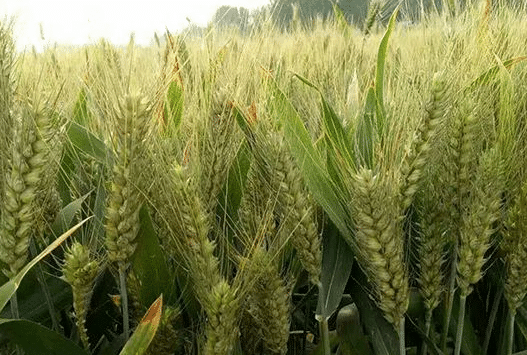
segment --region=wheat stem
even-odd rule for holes
[[[19,313],[18,303],[17,296],[17,292],[15,292],[11,298],[10,301],[11,311],[12,319],[18,319],[20,318]]]
[[[494,298],[492,307],[487,326],[486,331],[485,338],[482,349],[484,354],[488,353],[488,349],[490,342],[495,321],[496,321],[497,314],[501,304],[501,300],[503,296],[503,288],[499,287],[497,294]]]
[[[507,348],[506,355],[512,355],[513,353],[514,341],[514,331],[515,319],[516,311],[513,311],[509,309],[507,320],[506,330],[507,338]]]
[[[405,318],[402,318],[399,323],[398,329],[399,347],[399,354],[401,355],[405,355],[406,353],[405,334]]]
[[[458,319],[456,335],[456,341],[455,346],[454,355],[460,355],[463,337],[464,324],[465,312],[467,295],[461,294],[460,297],[460,303]]]
[[[324,350],[324,355],[331,355],[331,350],[330,346],[329,333],[328,320],[324,317],[322,317],[318,319],[320,335]]]
[[[430,336],[433,311],[429,309],[426,310],[425,319],[425,335],[428,339]],[[421,353],[423,355],[427,355],[428,351],[428,345],[425,338],[423,341]]]
[[[10,300],[10,305],[11,309],[12,319],[18,319],[20,318],[19,314],[19,310],[17,296],[17,291],[16,293],[15,291]],[[22,351],[18,345],[16,345],[16,354],[18,355],[22,355]]]
[[[448,290],[446,294],[445,311],[443,321],[443,331],[441,337],[441,351],[446,352],[447,341],[452,312],[453,304],[455,293],[457,262],[458,247],[456,242],[452,255],[452,263],[450,271]]]
[[[119,263],[119,275],[120,285],[121,301],[123,317],[123,331],[126,342],[129,337],[130,326],[129,321],[128,298],[126,287],[126,272],[125,268],[124,263]]]

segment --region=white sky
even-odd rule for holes
[[[56,42],[60,44],[79,45],[96,42],[103,37],[115,44],[123,44],[128,43],[131,33],[135,32],[135,41],[139,44],[149,44],[155,31],[161,36],[167,27],[172,33],[188,26],[187,17],[195,24],[202,26],[208,23],[219,6],[224,5],[253,9],[268,4],[269,0],[146,0],[141,1],[133,0],[124,1],[112,0],[0,0],[0,21],[15,16],[15,25],[14,30],[17,49],[23,49],[33,44],[39,50]],[[42,24],[45,39],[43,42],[40,35],[40,24]]]

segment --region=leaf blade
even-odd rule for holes
[[[59,334],[37,323],[27,320],[20,319],[12,320],[2,320],[0,322],[0,333],[17,345],[28,355],[61,355],[65,354],[78,355],[88,355],[89,353],[75,344],[75,343]]]
[[[271,89],[275,95],[274,97],[275,103],[279,106],[277,112],[281,113],[279,119],[283,126],[285,138],[290,148],[291,153],[296,160],[305,182],[314,198],[328,214],[337,227],[350,245],[353,243],[350,229],[351,223],[351,219],[341,201],[338,188],[332,180],[325,168],[324,164],[320,155],[313,145],[311,139],[298,114],[283,92],[278,87],[275,81],[271,79],[270,82]]]
[[[316,314],[327,320],[335,311],[339,305],[352,268],[354,259],[352,251],[340,235],[334,224],[329,221],[328,227],[323,237],[323,250],[321,284],[319,291],[319,298],[318,300]]]
[[[75,122],[70,122],[67,131],[67,135],[70,141],[74,148],[88,155],[101,162],[106,162],[108,156],[107,152],[107,148],[105,144],[98,138],[90,132],[84,127]]]
[[[155,335],[161,319],[163,302],[163,296],[161,295],[150,307],[131,337],[125,345],[119,355],[140,355],[144,353],[153,339]]]
[[[89,217],[80,222],[76,225],[63,234],[53,242],[45,249],[38,255],[33,259],[16,275],[3,285],[0,288],[0,313],[5,306],[9,301],[18,288],[22,280],[32,267],[57,247],[81,226],[88,220],[92,217]]]
[[[393,31],[398,13],[400,7],[397,7],[394,11],[390,18],[388,26],[379,46],[377,60],[375,86],[375,92],[377,100],[377,120],[378,132],[382,135],[385,126],[386,114],[384,103],[384,77],[386,57],[387,50],[390,36]]]
[[[162,250],[149,213],[147,208],[144,205],[140,210],[139,218],[140,220],[140,229],[136,240],[137,244],[136,250],[132,257],[131,261],[133,269],[141,284],[140,293],[139,295],[142,305],[148,305],[152,304],[160,294],[170,295],[170,290],[174,288],[171,282],[170,273]]]

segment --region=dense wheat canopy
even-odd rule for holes
[[[271,12],[245,27],[220,25],[218,18],[201,31],[166,31],[144,46],[132,35],[124,46],[105,39],[80,47],[49,46],[43,51],[17,52],[11,22],[0,22],[0,285],[0,354],[35,353],[46,343],[51,353],[78,354],[462,354],[511,354],[526,351],[527,214],[527,12],[503,1],[445,2],[416,14],[392,1],[372,2],[361,24],[351,22],[337,5],[326,17],[307,18],[294,7],[288,25],[279,24]],[[85,221],[78,231],[36,266],[31,260],[79,221]]]

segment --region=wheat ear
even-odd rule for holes
[[[447,218],[450,222],[448,230],[452,231],[448,236],[448,242],[454,247],[450,257],[450,268],[447,283],[447,295],[445,305],[444,319],[443,324],[444,330],[441,337],[441,349],[445,351],[447,344],[448,327],[450,323],[455,291],[456,280],[458,251],[459,247],[458,242],[466,200],[470,194],[471,180],[474,176],[472,162],[475,158],[475,139],[477,127],[477,122],[472,112],[472,108],[470,104],[465,104],[462,112],[454,116],[448,143],[448,152],[451,158],[444,160],[446,177],[446,182],[442,185],[447,188],[444,192],[445,199],[451,207],[447,210],[448,214]]]
[[[424,175],[424,166],[428,159],[432,145],[431,141],[445,113],[446,85],[437,72],[434,76],[432,84],[432,96],[426,107],[426,114],[418,129],[416,136],[412,141],[410,149],[404,160],[402,170],[403,182],[401,186],[402,210],[404,211],[411,205],[413,198]]]
[[[485,255],[490,245],[490,238],[494,231],[494,224],[500,216],[500,199],[502,175],[499,153],[499,149],[493,148],[484,154],[481,160],[477,177],[470,195],[467,214],[463,218],[459,238],[457,270],[457,283],[460,289],[460,302],[458,324],[454,354],[458,355],[461,351],[466,300],[472,289],[473,285],[483,277],[482,269],[485,262]]]
[[[143,196],[138,187],[137,181],[142,175],[142,161],[145,150],[144,143],[145,127],[148,127],[150,109],[143,97],[128,95],[120,103],[115,122],[114,143],[116,151],[116,159],[113,169],[113,176],[107,210],[106,239],[106,246],[110,261],[119,263],[120,267],[124,267],[134,252],[136,245],[135,241],[139,228],[139,211],[143,202]]]
[[[470,198],[470,202],[468,212],[463,218],[460,234],[458,253],[458,261],[457,265],[458,275],[458,283],[462,296],[467,296],[470,294],[472,285],[478,282],[482,277],[482,268],[485,261],[485,254],[490,245],[490,237],[494,231],[494,224],[498,219],[500,215],[500,199],[502,175],[499,159],[499,151],[494,148],[483,155],[478,174]]]
[[[291,302],[289,289],[284,280],[280,275],[276,261],[263,247],[256,247],[249,261],[250,269],[247,277],[254,281],[248,297],[248,304],[247,313],[252,319],[262,337],[263,346],[274,354],[285,354],[287,351],[287,344],[289,336],[290,321],[289,317],[291,310]]]
[[[143,164],[143,155],[145,151],[145,135],[150,117],[150,108],[145,99],[139,95],[128,95],[119,102],[119,108],[114,114],[114,145],[116,152],[116,159],[113,169],[113,178],[107,206],[106,245],[110,261],[118,263],[123,312],[124,333],[127,338],[129,333],[128,299],[126,289],[126,272],[129,260],[135,251],[136,245],[135,241],[140,227],[139,214],[144,198],[138,187],[142,174]]]
[[[215,244],[208,239],[209,229],[207,214],[202,201],[195,188],[194,182],[188,177],[184,168],[176,166],[174,170],[174,182],[178,201],[179,217],[181,225],[180,244],[187,260],[194,286],[195,294],[204,309],[207,316],[206,341],[203,351],[206,354],[226,355],[232,353],[236,341],[238,337],[239,307],[239,299],[235,289],[225,281],[220,272],[218,259],[214,254]]]
[[[509,334],[507,349],[507,354],[509,355],[513,353],[515,319],[518,308],[523,304],[527,290],[527,182],[524,182],[514,204],[509,213],[505,237],[507,239],[506,258],[506,277],[504,291],[508,306],[507,330]]]
[[[518,196],[509,214],[506,231],[507,237],[511,244],[507,251],[507,275],[505,285],[505,297],[508,303],[510,311],[514,313],[522,304],[527,292],[527,182],[525,182],[522,187]]]
[[[354,218],[356,226],[356,242],[359,253],[358,258],[368,277],[374,286],[378,306],[384,313],[385,318],[394,325],[395,329],[399,330],[404,323],[404,318],[409,302],[409,282],[404,257],[404,247],[402,230],[400,224],[400,208],[393,190],[392,184],[383,175],[376,175],[370,170],[363,168],[356,174],[353,183],[353,192]]]
[[[229,168],[235,155],[233,149],[236,143],[234,134],[236,126],[231,110],[226,101],[216,97],[210,121],[206,126],[203,138],[202,159],[201,166],[206,169],[202,173],[201,183],[203,200],[209,214],[214,215],[217,204],[217,197],[226,180]]]
[[[12,131],[13,141],[11,146],[7,172],[4,183],[4,202],[2,206],[2,213],[0,219],[0,260],[4,262],[6,266],[3,271],[9,277],[13,277],[25,264],[27,260],[29,243],[35,223],[35,215],[36,207],[34,203],[39,190],[42,174],[47,163],[48,155],[48,146],[45,137],[48,137],[51,130],[50,118],[45,114],[42,106],[38,103],[32,105],[28,103],[17,115],[13,124]]]
[[[11,145],[12,136],[10,135],[13,124],[12,112],[14,101],[14,90],[15,86],[14,77],[15,55],[15,49],[12,34],[12,25],[0,21],[0,178],[0,191],[4,191],[4,177],[8,170],[8,156],[6,155]]]
[[[315,206],[308,192],[303,185],[303,180],[299,170],[291,155],[281,140],[276,139],[276,144],[282,148],[277,157],[274,171],[275,171],[274,185],[278,195],[279,214],[280,222],[280,233],[284,236],[283,240],[289,237],[293,246],[297,250],[297,255],[304,268],[308,271],[311,282],[315,285],[319,285],[322,266],[322,258],[321,241],[318,231],[315,213]]]
[[[239,335],[238,321],[239,305],[239,301],[237,297],[236,292],[227,282],[223,281],[214,286],[211,291],[209,304],[206,306],[208,319],[206,331],[206,335],[207,339],[204,350],[204,354],[209,355],[228,355],[233,352],[235,343]]]
[[[76,323],[80,338],[85,348],[89,350],[89,341],[87,332],[85,325],[87,315],[94,282],[99,270],[98,262],[90,258],[89,251],[86,247],[76,241],[65,254],[65,261],[62,270],[64,275],[64,279],[69,283],[72,288],[73,296],[73,305],[75,313]]]

